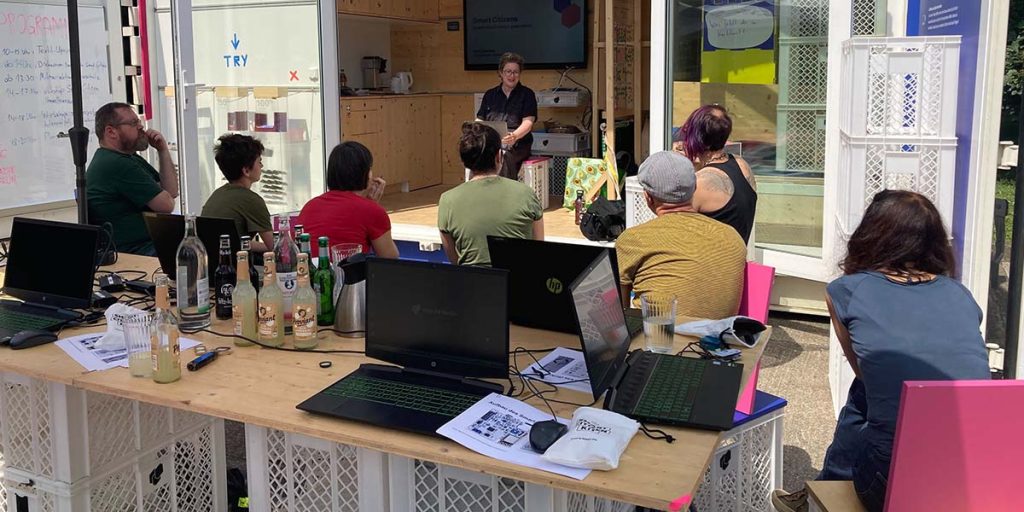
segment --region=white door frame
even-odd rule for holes
[[[181,185],[179,201],[183,213],[198,214],[203,206],[199,179],[190,175],[200,172],[198,157],[199,148],[194,146],[196,142],[194,138],[198,132],[198,118],[196,104],[196,87],[200,85],[195,83],[195,68],[192,11],[192,0],[175,0],[170,2],[171,16],[171,35],[173,59],[176,127],[177,137],[178,177]]]

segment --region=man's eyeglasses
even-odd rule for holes
[[[124,121],[116,123],[115,126],[128,125],[137,128],[142,128],[143,126],[141,119],[137,118],[130,121]]]

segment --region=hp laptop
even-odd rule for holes
[[[177,249],[184,237],[185,224],[183,215],[146,212],[143,215],[147,230],[153,242],[162,271],[173,281],[176,276],[176,261]],[[210,281],[210,286],[214,286],[213,277],[219,264],[219,236],[227,233],[231,239],[232,255],[240,249],[240,240],[235,223],[231,219],[212,217],[197,217],[196,222],[197,235],[206,249]]]
[[[508,378],[507,272],[495,269],[372,258],[367,261],[365,355],[397,366],[367,364],[297,406],[301,410],[369,423],[380,426],[434,435],[437,429],[490,393],[504,391],[501,385],[478,380],[470,377]]]
[[[590,245],[550,242],[488,235],[487,239],[493,267],[508,270],[510,274],[509,320],[523,326],[573,334],[577,332],[577,325],[574,319],[568,287],[600,254],[607,254],[613,270],[614,278],[618,287],[617,262],[614,249]],[[642,317],[639,310],[626,309],[626,321],[632,335],[642,330]]]
[[[6,339],[24,330],[55,330],[80,316],[68,309],[90,307],[96,269],[95,264],[100,229],[95,226],[29,219],[17,217],[13,221],[8,259],[3,286],[4,293],[22,301],[0,300],[0,339]]]
[[[742,364],[654,353],[638,350],[629,353],[631,337],[625,324],[610,258],[602,253],[570,286],[574,314],[595,399],[606,391],[604,408],[646,422],[719,430],[731,429],[742,375]]]

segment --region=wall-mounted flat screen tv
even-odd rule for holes
[[[562,69],[568,67],[585,68],[587,63],[587,0],[464,0],[464,48],[465,70],[496,70],[501,55],[506,52],[516,52],[524,57],[526,69]]]

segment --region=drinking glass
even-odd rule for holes
[[[336,264],[344,260],[349,257],[362,252],[362,248],[361,244],[355,243],[341,243],[331,246],[331,258],[332,264]]]
[[[151,334],[151,326],[152,320],[149,314],[138,313],[125,317],[122,321],[122,325],[129,362],[129,371],[132,376],[139,377],[151,378],[153,369]]]
[[[677,299],[674,295],[658,293],[646,293],[641,296],[641,302],[645,340],[645,350],[660,353],[671,353],[673,349],[674,333]]]

